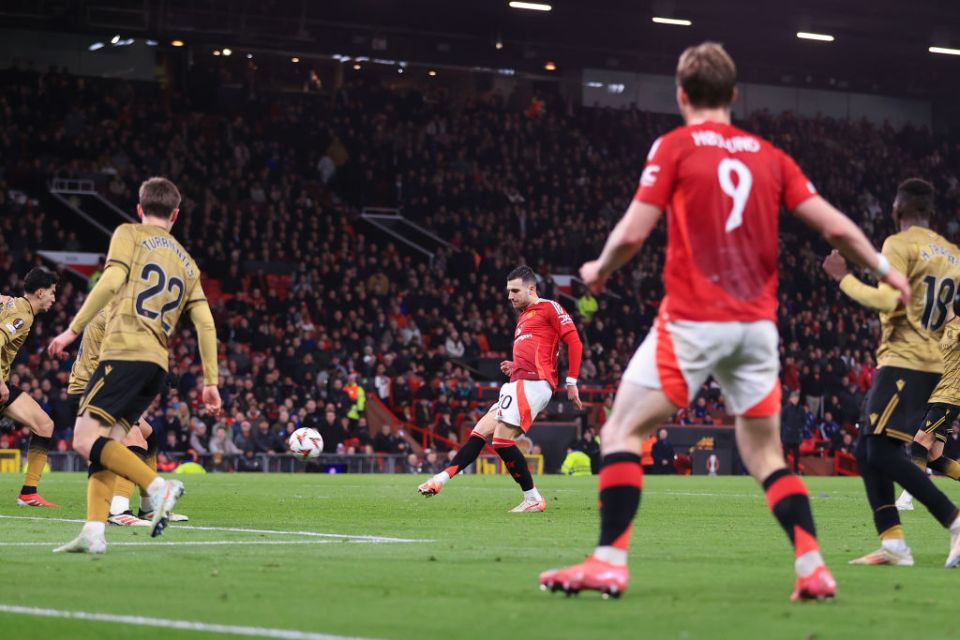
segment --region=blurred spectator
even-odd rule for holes
[[[416,453],[410,452],[406,459],[406,465],[405,469],[407,473],[416,474],[422,473],[422,466],[420,458]]]
[[[584,286],[582,295],[577,301],[577,310],[580,317],[584,323],[590,323],[600,307],[597,300],[588,289]]]
[[[349,374],[347,385],[343,388],[351,403],[346,413],[347,417],[352,421],[356,421],[365,410],[366,402],[366,394],[364,390],[358,383],[357,378],[357,374]]]
[[[839,437],[841,430],[839,424],[833,420],[833,416],[830,411],[825,412],[822,420],[819,426],[819,432],[820,438],[830,443],[833,443],[835,439]]]
[[[438,453],[435,449],[425,449],[424,454],[424,458],[421,465],[421,473],[425,473],[434,474],[444,470],[444,465],[442,465]]]
[[[240,425],[240,431],[234,437],[234,443],[241,452],[253,451],[257,450],[252,431],[252,426],[249,421],[244,420]]]
[[[257,425],[257,429],[252,436],[253,448],[256,453],[265,453],[269,455],[274,455],[284,451],[284,445],[275,432],[270,429],[270,424],[268,420],[262,418]]]
[[[585,453],[572,447],[567,449],[567,454],[561,466],[561,472],[563,475],[576,476],[590,475],[592,472],[592,465],[589,456]]]
[[[373,441],[373,448],[378,453],[402,453],[406,448],[405,444],[400,437],[392,432],[390,425],[385,424],[381,426],[380,432],[376,435]]]
[[[236,470],[239,472],[257,472],[262,471],[261,463],[253,449],[246,449],[236,462]]]
[[[785,459],[788,459],[788,454],[792,455],[794,473],[799,473],[799,462],[800,454],[799,449],[803,434],[803,428],[806,418],[805,411],[799,404],[799,391],[790,391],[788,402],[783,408],[781,414],[781,441],[783,446]]]
[[[324,452],[329,453],[336,452],[339,446],[346,440],[349,435],[348,431],[337,417],[335,410],[331,404],[325,412],[323,420],[319,426],[318,430],[324,442]]]
[[[209,439],[207,433],[207,426],[202,420],[196,419],[193,422],[193,429],[189,441],[189,448],[193,450],[197,455],[206,455],[209,451]]]
[[[668,430],[662,427],[658,432],[656,441],[652,446],[652,452],[654,473],[663,474],[671,474],[675,473],[674,463],[675,454],[674,449],[668,438]]]
[[[833,441],[831,445],[830,453],[833,457],[838,451],[850,455],[854,455],[854,438],[853,434],[847,431],[842,431]]]
[[[569,448],[584,453],[590,461],[592,473],[599,473],[600,449],[599,437],[592,428],[588,427],[583,430],[581,437]]]
[[[227,435],[227,428],[220,426],[214,431],[214,436],[209,443],[209,452],[213,454],[220,454],[226,456],[231,456],[240,455],[242,451]]]
[[[702,395],[696,398],[694,407],[692,409],[692,414],[693,424],[712,424],[712,420],[706,398]]]

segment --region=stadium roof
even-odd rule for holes
[[[930,54],[929,46],[960,48],[960,2],[953,0],[847,0],[796,0],[788,3],[753,0],[538,0],[552,6],[549,12],[513,9],[506,0],[265,0],[258,2],[219,0],[101,0],[70,2],[11,0],[0,3],[0,20],[4,25],[96,31],[121,30],[126,33],[204,41],[306,52],[380,56],[426,62],[495,66],[542,72],[547,61],[556,63],[558,73],[584,66],[670,73],[681,48],[709,38],[723,42],[734,55],[745,80],[826,86],[908,96],[945,96],[957,91],[960,56]],[[653,23],[654,16],[690,20],[690,27]],[[833,42],[797,39],[800,31],[834,36]]]

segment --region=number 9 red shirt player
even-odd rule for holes
[[[612,272],[626,263],[640,248],[662,214],[667,211],[667,243],[664,273],[665,294],[656,322],[627,367],[617,393],[612,415],[601,432],[602,466],[599,479],[600,535],[596,550],[585,562],[565,569],[544,572],[540,577],[541,588],[574,592],[589,588],[618,597],[628,585],[627,553],[632,525],[640,500],[643,475],[639,456],[642,439],[681,407],[686,407],[710,374],[721,384],[727,405],[736,416],[736,441],[745,467],[766,492],[767,502],[794,547],[797,578],[792,600],[833,598],[837,586],[821,558],[807,491],[802,481],[786,469],[779,442],[780,385],[776,312],[779,210],[784,206],[857,264],[873,269],[878,277],[909,298],[908,284],[850,220],[821,198],[790,156],[760,138],[731,125],[730,107],[736,96],[736,66],[721,45],[709,42],[684,50],[677,67],[677,100],[685,125],[657,139],[650,150],[634,201],[611,233],[599,259],[582,265],[581,276],[590,288],[598,292]]]

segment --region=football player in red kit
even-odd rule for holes
[[[582,266],[581,277],[592,290],[599,291],[613,271],[629,262],[666,210],[668,236],[664,274],[665,295],[655,324],[624,372],[611,417],[601,430],[602,465],[599,482],[600,538],[593,554],[581,564],[540,574],[541,588],[571,592],[592,589],[617,597],[628,587],[627,553],[633,520],[639,506],[643,475],[639,454],[643,438],[677,411],[686,406],[711,374],[721,385],[727,405],[736,418],[736,440],[744,466],[765,491],[768,505],[794,547],[797,580],[792,600],[833,598],[837,587],[821,556],[805,484],[785,467],[779,440],[780,388],[777,319],[778,221],[782,205],[857,264],[868,268],[909,300],[909,285],[849,219],[819,196],[792,158],[766,141],[732,125],[730,108],[736,96],[736,66],[721,45],[708,42],[683,51],[677,69],[677,101],[686,125],[667,133],[653,144],[633,202],[608,239],[600,257]]]
[[[539,413],[547,406],[559,383],[557,360],[561,341],[567,345],[568,370],[565,382],[568,397],[579,410],[583,407],[576,387],[582,353],[582,344],[571,316],[556,302],[539,298],[536,289],[536,277],[532,269],[522,266],[513,270],[507,277],[508,299],[519,313],[513,346],[513,360],[501,362],[501,370],[511,380],[502,386],[499,399],[477,424],[468,440],[458,452],[449,467],[418,487],[419,492],[428,497],[438,494],[445,483],[477,458],[489,438],[493,435],[493,447],[523,491],[523,500],[512,512],[539,512],[546,510],[546,502],[536,488],[525,459],[514,441],[522,433],[526,433]]]

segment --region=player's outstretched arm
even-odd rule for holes
[[[567,397],[579,411],[583,408],[582,402],[580,398],[577,384],[582,358],[583,346],[578,331],[568,331],[562,338],[567,350],[568,370],[566,380]]]
[[[891,312],[897,308],[900,294],[897,290],[882,282],[878,287],[873,287],[864,283],[848,272],[846,262],[836,249],[831,254],[826,257],[823,263],[823,269],[831,278],[840,283],[840,289],[853,300],[865,307],[883,312]]]
[[[219,414],[222,404],[218,389],[218,362],[217,339],[215,322],[208,304],[205,300],[192,303],[189,309],[189,315],[197,331],[200,355],[203,367],[204,386],[202,396],[207,412],[213,415]]]
[[[600,292],[611,274],[630,260],[642,246],[662,215],[662,210],[655,206],[638,200],[634,200],[609,236],[600,257],[596,260],[586,263],[581,267],[580,274],[587,287],[594,293]]]
[[[123,285],[127,277],[127,271],[125,267],[117,264],[109,264],[103,272],[101,277],[89,294],[81,308],[67,330],[54,338],[48,346],[48,353],[52,356],[61,356],[64,351],[83,331],[87,324],[108,304]]]
[[[888,259],[877,251],[859,228],[845,215],[819,196],[814,196],[803,201],[795,209],[794,214],[810,227],[820,232],[823,237],[844,256],[860,266],[872,269],[879,279],[894,289],[899,293],[898,301],[905,304],[910,299],[911,293],[909,282],[902,272],[892,267]]]

